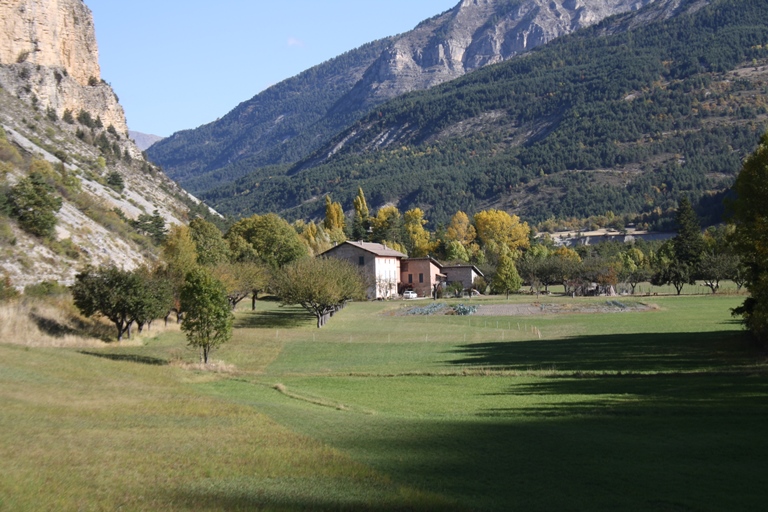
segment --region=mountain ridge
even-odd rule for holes
[[[301,163],[271,174],[259,173],[203,195],[231,214],[272,210],[297,218],[322,216],[322,199],[327,193],[348,209],[359,185],[365,189],[371,205],[397,204],[401,209],[420,207],[436,222],[445,222],[456,210],[473,211],[490,207],[504,209],[536,222],[550,218],[586,217],[610,211],[643,215],[653,224],[684,192],[709,205],[729,187],[744,157],[752,152],[766,124],[765,96],[768,31],[768,2],[675,0],[654,3],[635,13],[620,15],[544,46],[523,57],[485,68],[434,88],[401,96],[369,113]]]
[[[220,119],[196,129],[179,132],[149,149],[148,156],[163,168],[170,177],[185,185],[202,183],[200,176],[210,173],[239,177],[252,168],[291,163],[306,156],[371,108],[405,92],[431,87],[492,63],[512,57],[570,31],[593,24],[608,15],[639,8],[654,0],[605,0],[587,3],[580,0],[462,0],[456,7],[420,23],[414,30],[362,46],[274,86],[244,102]],[[322,90],[322,83],[330,81],[330,86]]]

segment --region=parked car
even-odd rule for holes
[[[418,297],[416,292],[412,290],[406,290],[405,292],[404,290],[403,297],[405,299],[415,299]]]

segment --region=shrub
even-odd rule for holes
[[[114,190],[121,193],[124,189],[125,185],[124,186],[124,181],[121,175],[115,171],[111,171],[107,177],[106,181],[108,186]]]
[[[0,161],[9,163],[13,165],[21,165],[23,161],[21,155],[17,149],[8,141],[4,137],[0,139]]]
[[[64,286],[55,281],[45,281],[35,284],[24,287],[24,295],[28,297],[40,298],[44,297],[59,296],[69,293],[67,287]]]
[[[0,302],[12,299],[19,295],[18,291],[13,287],[10,278],[7,276],[3,276],[5,277],[0,278]]]
[[[56,214],[62,206],[62,199],[54,194],[54,189],[46,180],[45,176],[38,172],[33,172],[27,177],[21,179],[10,191],[8,198],[12,217],[17,219],[21,228],[32,234],[43,237],[53,237],[57,220]]]
[[[90,128],[92,128],[96,125],[90,113],[84,110],[80,110],[77,119],[79,123]]]

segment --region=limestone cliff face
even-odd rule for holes
[[[127,129],[124,112],[110,86],[101,80],[97,44],[92,14],[82,0],[0,0],[0,85],[20,98],[36,104],[43,109],[51,108],[60,116],[68,109],[76,115],[81,110],[87,111],[95,118],[100,117],[105,126],[112,125],[123,134]]]
[[[484,66],[502,61],[581,28],[597,23],[609,16],[639,9],[655,0],[462,0],[455,8],[422,23],[416,29],[399,37],[368,70],[365,76],[354,88],[343,103],[346,109],[369,107],[410,91],[425,89],[456,78]]]

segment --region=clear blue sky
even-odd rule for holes
[[[454,7],[460,0],[84,0],[94,15],[103,78],[112,85],[125,109],[130,129],[163,136],[211,122],[266,88],[313,66],[370,41],[410,30],[421,21]]]

